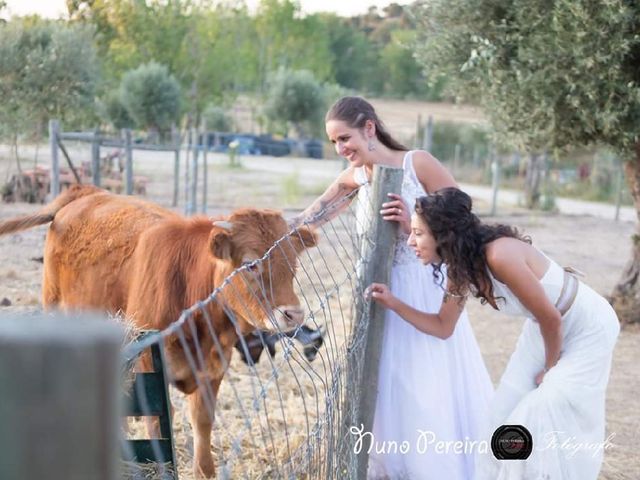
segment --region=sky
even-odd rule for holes
[[[350,16],[366,12],[369,6],[374,5],[381,8],[393,2],[390,0],[299,0],[303,13],[312,13],[320,11],[327,11],[334,12],[343,16]],[[23,15],[37,13],[42,16],[52,18],[57,18],[66,14],[65,0],[7,0],[8,10],[10,14],[17,15]],[[250,9],[255,7],[259,2],[259,0],[245,0]],[[397,0],[396,3],[405,4],[409,3],[409,1]]]

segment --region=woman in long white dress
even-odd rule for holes
[[[370,288],[372,297],[424,332],[436,335],[446,334],[455,329],[467,294],[471,293],[500,310],[528,317],[514,353],[511,357],[491,404],[485,440],[489,441],[493,432],[502,425],[525,426],[532,438],[531,452],[518,460],[513,458],[526,450],[526,434],[517,434],[519,444],[509,443],[508,456],[499,444],[500,434],[495,437],[495,454],[478,449],[476,479],[489,480],[595,480],[600,470],[605,447],[605,396],[610,370],[613,349],[619,332],[619,323],[615,313],[605,299],[534,247],[513,228],[503,225],[483,225],[472,212],[471,198],[459,189],[447,188],[417,201],[409,243],[425,264],[446,264],[448,281],[446,299],[438,314],[428,314],[406,305],[383,284],[373,284]]]
[[[465,480],[473,477],[474,467],[473,453],[462,448],[464,442],[479,438],[481,424],[487,413],[487,404],[494,391],[465,311],[452,334],[441,338],[423,333],[389,310],[386,316],[378,383],[378,391],[373,429],[375,443],[370,455],[368,479]],[[393,195],[381,211],[384,219],[399,222],[399,235],[392,268],[391,285],[393,292],[405,302],[423,311],[438,312],[442,301],[443,289],[435,283],[431,270],[421,264],[406,243],[410,229],[410,216],[407,205],[415,204],[416,198],[445,187],[456,186],[453,178],[435,158],[425,151],[409,151],[390,136],[371,105],[361,97],[344,97],[334,104],[326,115],[326,131],[338,154],[349,161],[349,166],[310,207],[292,221],[293,226],[307,220],[317,225],[326,222],[346,208],[346,202],[339,202],[359,187],[366,195],[374,164],[404,168],[402,195]],[[406,441],[410,450],[402,452],[396,447]],[[332,209],[326,207],[337,204],[342,206]]]

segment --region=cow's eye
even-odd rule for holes
[[[249,271],[257,273],[260,271],[260,267],[259,262],[253,261],[255,260],[249,260],[251,261],[246,261],[242,263],[242,266],[247,268]]]

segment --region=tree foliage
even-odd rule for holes
[[[640,3],[623,0],[597,2],[590,0],[507,0],[497,3],[491,0],[433,0],[423,5],[417,12],[422,24],[419,54],[422,64],[434,75],[445,74],[452,80],[450,85],[459,96],[469,99],[479,99],[502,142],[530,150],[553,149],[596,142],[606,143],[630,155],[631,149],[638,141],[637,127],[640,121]]]
[[[4,124],[4,129],[15,132],[28,130],[38,133],[42,131],[47,120],[53,117],[64,119],[82,115],[84,110],[93,110],[94,95],[98,78],[98,61],[93,41],[94,30],[91,26],[81,25],[70,26],[57,22],[42,21],[36,18],[26,18],[0,24],[0,98],[0,124]]]
[[[120,99],[125,109],[138,127],[160,131],[168,129],[172,123],[177,122],[180,108],[180,87],[178,81],[168,71],[167,67],[154,62],[150,62],[128,72],[123,76],[120,88]]]
[[[370,84],[370,79],[375,78],[378,55],[377,49],[368,39],[364,32],[352,26],[348,20],[333,14],[322,14],[318,16],[326,26],[326,34],[328,39],[331,56],[331,68],[335,82],[347,88],[356,89],[362,89]]]
[[[259,48],[258,53],[259,74],[261,79],[267,79],[269,74],[281,68],[296,70],[311,70],[317,79],[324,80],[331,78],[331,56],[329,48],[329,40],[325,25],[318,15],[301,16],[299,3],[290,0],[261,0],[255,19],[255,26]],[[263,89],[267,84],[262,84]]]
[[[312,73],[306,70],[300,70],[294,71],[281,69],[270,77],[268,97],[266,105],[266,114],[272,120],[285,126],[285,134],[290,123],[301,137],[313,132],[322,118],[325,108],[325,97],[322,85],[316,80]]]
[[[116,129],[132,128],[136,125],[129,113],[123,104],[121,99],[120,90],[116,89],[108,92],[102,101],[101,108],[102,117]]]
[[[506,0],[432,0],[418,9],[424,28],[423,46],[420,52],[422,63],[435,74],[445,73],[452,79],[451,86],[459,95],[480,100],[502,143],[518,146],[532,153],[527,176],[535,179],[536,151],[600,143],[611,146],[625,158],[625,172],[636,209],[640,213],[640,137],[637,130],[640,120],[640,2],[629,0],[609,0],[605,2],[589,0]],[[633,243],[633,252],[613,293],[611,302],[623,322],[640,321],[640,230],[636,231]]]
[[[250,12],[242,0],[219,2],[203,0],[66,0],[69,21],[45,21],[37,17],[13,18],[3,25],[0,66],[6,74],[0,86],[3,92],[2,129],[23,131],[35,125],[41,130],[49,115],[65,119],[66,124],[84,118],[95,123],[98,114],[119,126],[130,125],[122,100],[113,95],[125,74],[146,62],[163,64],[180,85],[180,104],[190,126],[198,123],[207,104],[230,105],[238,95],[249,94],[257,97],[266,93],[270,76],[280,69],[309,71],[322,84],[334,84],[366,94],[431,98],[439,96],[426,88],[407,42],[415,34],[416,26],[406,8],[394,3],[381,10],[373,8],[363,15],[345,18],[328,13],[304,15],[295,0],[261,0],[256,10]],[[101,99],[100,106],[93,100],[97,97]]]
[[[232,130],[233,123],[231,118],[223,108],[210,103],[205,109],[203,113],[203,120],[208,131],[228,132]]]

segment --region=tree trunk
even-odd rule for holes
[[[638,281],[640,276],[640,226],[636,223],[636,231],[632,236],[632,249],[631,256],[624,269],[620,279],[614,289],[611,296],[611,303],[617,314],[622,324],[629,323],[640,322],[640,282]],[[635,159],[625,162],[625,174],[635,206],[638,218],[640,219],[640,141],[635,145]]]
[[[541,194],[540,195],[540,190],[542,170],[544,163],[544,158],[536,153],[531,153],[528,157],[525,180],[525,184],[524,188],[525,192],[525,202],[526,208],[535,209],[539,207]]]
[[[18,141],[18,135],[16,132],[13,136],[12,141],[13,139],[14,154],[16,162],[17,169],[19,174],[22,174],[21,162],[20,159]]]

